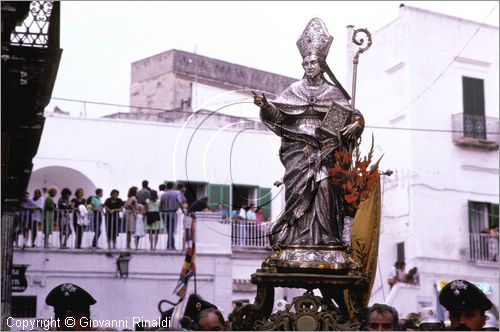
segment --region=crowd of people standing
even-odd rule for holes
[[[47,189],[36,189],[31,199],[27,191],[20,205],[20,212],[16,220],[14,230],[14,245],[18,247],[21,233],[24,242],[19,246],[25,247],[31,242],[31,247],[36,247],[38,231],[42,231],[44,247],[50,247],[49,239],[54,231],[59,231],[59,244],[62,249],[67,248],[69,236],[74,233],[75,241],[75,249],[81,249],[83,233],[87,231],[94,232],[92,243],[92,248],[99,249],[98,242],[101,235],[101,228],[104,221],[108,249],[116,249],[116,244],[119,233],[126,233],[126,249],[132,249],[132,242],[137,250],[141,238],[148,235],[151,250],[157,250],[159,234],[163,232],[168,234],[167,249],[174,250],[174,236],[179,215],[187,214],[187,201],[184,194],[185,188],[184,184],[179,184],[175,187],[171,181],[159,186],[159,191],[149,188],[149,181],[144,180],[140,190],[135,185],[129,188],[126,201],[119,197],[119,191],[115,189],[111,190],[109,197],[103,201],[103,191],[100,187],[95,190],[95,194],[85,198],[83,188],[77,188],[72,198],[72,191],[68,188],[63,188],[60,193],[60,198],[56,201],[58,190],[55,186]]]
[[[104,227],[108,250],[117,249],[117,239],[120,233],[125,234],[125,249],[139,248],[149,244],[149,250],[165,249],[176,250],[176,237],[179,233],[180,240],[177,244],[177,250],[181,248],[190,235],[191,222],[195,212],[211,211],[208,204],[208,198],[204,197],[188,204],[185,193],[186,189],[185,184],[169,182],[160,184],[158,190],[150,189],[148,180],[143,180],[140,188],[133,186],[129,188],[126,199],[121,199],[119,190],[112,189],[109,197],[103,200],[103,190],[98,187],[92,195],[86,197],[83,188],[77,188],[74,193],[68,188],[63,188],[60,193],[60,197],[56,199],[58,192],[56,186],[34,190],[32,199],[27,191],[21,203],[20,213],[16,219],[13,236],[15,246],[24,247],[36,247],[39,242],[45,247],[54,247],[53,232],[59,232],[59,248],[63,249],[68,248],[68,238],[74,234],[74,249],[81,249],[84,232],[93,232],[91,248],[100,249],[99,242]],[[234,221],[241,224],[242,221],[259,222],[266,221],[261,209],[252,204],[234,210],[230,215],[223,203],[219,202],[213,212],[219,213],[221,222]],[[160,234],[166,234],[166,247],[159,248]],[[239,227],[238,235],[244,237],[247,232],[245,227]],[[43,237],[42,241],[37,241],[37,235],[40,231]],[[140,242],[143,237],[147,239],[146,243]]]

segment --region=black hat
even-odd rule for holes
[[[54,307],[55,316],[62,316],[77,313],[89,313],[89,307],[97,302],[86,290],[72,283],[66,283],[57,286],[50,291],[45,300],[46,304]]]
[[[446,285],[441,291],[439,297],[440,302],[448,311],[452,312],[464,309],[470,309],[477,308],[483,311],[487,311],[492,307],[492,303],[482,291],[475,285],[465,280],[454,280]]]
[[[197,294],[191,294],[188,299],[187,301],[185,310],[184,315],[189,317],[193,320],[196,318],[201,311],[212,308],[217,309],[217,307],[213,304],[204,300]]]

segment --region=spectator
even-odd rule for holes
[[[413,330],[417,330],[419,325],[420,320],[418,314],[414,312],[412,312],[407,315],[405,322],[402,327],[406,331]]]
[[[248,209],[246,213],[246,216],[247,220],[256,221],[256,209],[255,204],[251,204]]]
[[[58,208],[57,219],[59,227],[60,248],[63,249],[67,248],[67,242],[68,238],[71,234],[70,219],[72,207],[71,201],[70,203],[71,190],[67,188],[63,188],[61,192],[61,196],[58,201]]]
[[[392,307],[384,304],[380,304],[376,303],[368,309],[368,331],[393,331],[397,329],[399,318],[398,312]]]
[[[192,213],[199,212],[209,212],[210,210],[208,206],[208,197],[204,197],[199,200],[197,200],[192,203],[191,204],[188,209],[188,212]]]
[[[259,222],[264,222],[264,217],[262,213],[262,207],[258,206],[255,212],[256,216],[256,221]]]
[[[185,196],[186,188],[184,184],[182,183],[177,183],[177,190],[179,193],[181,201],[182,204],[186,202],[187,202],[187,200]]]
[[[247,212],[249,207],[247,205],[243,205],[243,207],[242,205],[239,211],[239,216],[241,220],[245,220],[246,222],[247,218]]]
[[[136,197],[137,195],[137,187],[134,186],[129,188],[127,197],[128,197],[127,201],[124,207],[124,218],[126,230],[127,237],[126,248],[131,250],[131,241],[132,235],[135,231],[136,223],[136,217],[137,207],[138,201]]]
[[[167,246],[167,250],[175,250],[174,241],[174,232],[176,228],[177,218],[177,210],[181,207],[182,199],[178,191],[174,190],[174,186],[173,182],[168,182],[166,186],[166,191],[160,199],[160,210],[164,216],[165,220],[165,224],[168,235]]]
[[[33,201],[29,196],[29,192],[25,192],[25,194],[20,204],[20,217],[19,230],[22,231],[23,237],[23,248],[26,247],[28,239],[29,231],[31,227],[32,221],[32,216],[33,212],[36,207],[35,203]],[[16,242],[17,247],[17,243],[18,235],[15,236]]]
[[[227,331],[227,325],[222,314],[218,309],[210,308],[211,309],[206,309],[200,312],[194,320],[194,330],[199,331]]]
[[[420,319],[419,330],[424,331],[439,331],[444,330],[444,325],[442,321],[437,318],[436,314],[436,310],[433,309],[435,308],[429,307],[424,307],[420,313]]]
[[[217,205],[217,208],[216,213],[217,211],[220,215],[220,220],[223,221],[227,221],[229,214],[228,210],[224,208],[224,204],[221,202],[220,201]]]
[[[489,230],[489,234],[490,236],[488,240],[488,260],[494,262],[498,261],[498,246],[499,238],[498,227]]]
[[[75,198],[72,199],[71,203],[71,207],[73,210],[73,224],[75,232],[75,248],[80,250],[82,241],[83,233],[84,229],[88,224],[86,205],[86,200],[84,197],[84,192],[82,188],[77,188],[75,192]],[[82,206],[86,209],[80,207]]]
[[[162,223],[159,210],[159,205],[157,192],[153,189],[150,194],[150,198],[146,199],[146,221],[145,230],[149,233],[149,237],[150,245],[151,250],[156,250],[157,248],[158,239],[160,230],[165,226]]]
[[[409,270],[405,277],[405,282],[411,284],[415,285],[419,285],[419,275],[417,267],[413,267],[413,268]]]
[[[52,186],[48,190],[48,195],[44,202],[44,225],[43,229],[44,237],[44,246],[46,249],[49,245],[49,237],[52,232],[53,228],[56,205],[54,201],[56,195],[58,191],[57,188]]]
[[[145,210],[144,205],[140,204],[137,205],[136,219],[136,223],[134,235],[135,249],[138,250],[139,246],[139,242],[141,237],[144,237],[145,233],[144,222],[144,218]]]
[[[448,310],[451,323],[451,330],[468,330],[477,331],[481,330],[486,321],[486,317],[485,312],[491,309],[492,303],[482,291],[475,285],[465,280],[454,280],[443,287],[439,295],[439,302]]]
[[[46,187],[42,187],[41,191],[42,193],[42,198],[44,202],[45,200],[48,196],[49,195],[48,193],[48,189]]]
[[[106,212],[106,229],[108,244],[108,249],[116,249],[116,240],[118,233],[118,227],[120,218],[119,214],[123,207],[124,203],[118,196],[120,191],[113,189],[110,194],[110,197],[106,200],[104,204],[104,208]]]
[[[398,282],[405,282],[405,262],[399,261],[397,261],[394,265],[389,275],[388,282],[389,285],[391,289]]]
[[[88,202],[90,205],[92,216],[92,225],[95,231],[94,236],[92,243],[92,247],[95,249],[100,249],[98,246],[98,241],[101,233],[102,217],[103,210],[102,209],[102,203],[101,199],[104,191],[100,188],[95,189],[95,195],[89,197]]]
[[[33,202],[35,206],[32,215],[32,222],[30,226],[31,234],[31,246],[34,247],[36,246],[36,242],[37,232],[39,228],[41,228],[43,216],[43,210],[44,200],[42,197],[41,191],[38,189],[34,190]]]
[[[137,192],[137,202],[140,204],[145,205],[146,203],[146,201],[150,196],[151,189],[148,187],[149,183],[147,180],[143,180],[141,185],[142,185],[141,189]]]
[[[158,194],[158,198],[161,198],[164,193],[165,193],[166,189],[166,185],[164,184],[160,184],[159,186],[159,190],[157,196]]]

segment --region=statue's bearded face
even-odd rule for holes
[[[302,65],[304,69],[307,78],[312,79],[317,78],[321,73],[321,71],[320,60],[318,56],[313,54],[313,55],[306,56],[303,60]]]

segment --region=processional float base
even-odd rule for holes
[[[242,307],[233,311],[233,330],[359,330],[364,325],[365,315],[365,309],[362,305],[362,296],[367,290],[368,283],[366,278],[359,273],[358,264],[351,257],[350,248],[339,246],[290,245],[275,247],[270,255],[262,262],[262,268],[257,270],[251,277],[251,282],[257,286],[257,293],[254,303]],[[346,304],[353,314],[349,317],[341,317],[333,312],[325,299],[312,294],[313,289],[327,290],[336,289],[347,291]],[[291,305],[286,310],[273,314],[274,292],[274,287],[297,288],[302,288],[307,290],[306,294],[293,299]]]

